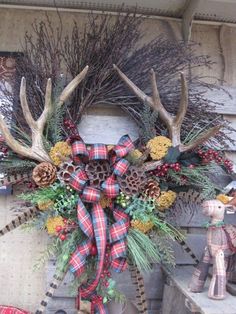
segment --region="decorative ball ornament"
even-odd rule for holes
[[[92,160],[86,165],[85,170],[88,177],[91,185],[95,187],[98,187],[110,176],[111,172],[110,165],[108,161],[100,160]]]
[[[42,162],[33,169],[33,172],[32,177],[37,186],[41,187],[45,187],[50,185],[53,184],[56,179],[57,175],[57,169],[55,166],[48,162]]]
[[[93,244],[90,250],[90,254],[93,256],[96,256],[98,252],[96,244]]]
[[[118,182],[120,186],[121,191],[125,194],[130,195],[134,195],[140,192],[146,184],[147,178],[144,171],[142,169],[135,166],[130,166],[128,170],[126,172],[122,177],[118,177]]]

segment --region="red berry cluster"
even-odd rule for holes
[[[32,181],[27,183],[27,187],[30,189],[36,189],[38,187],[35,182]]]
[[[72,221],[65,218],[64,220],[63,218],[64,226],[59,225],[57,226],[56,227],[56,231],[58,235],[59,239],[63,241],[67,239],[67,234],[71,232],[71,230],[76,228],[77,225],[75,221]]]
[[[231,161],[227,159],[223,158],[222,154],[221,153],[216,151],[212,149],[211,149],[203,151],[204,150],[198,150],[198,154],[200,158],[201,158],[203,163],[207,164],[213,161],[219,164],[223,164],[230,173],[233,169],[233,165]]]
[[[76,124],[71,120],[70,119],[66,119],[65,121],[64,119],[64,125],[66,129],[70,135],[78,135],[78,132]]]
[[[181,170],[181,166],[180,163],[177,162],[175,163],[170,164],[166,163],[157,167],[153,172],[152,174],[153,174],[159,177],[163,177],[167,174],[169,169],[171,169],[177,172],[179,172]]]

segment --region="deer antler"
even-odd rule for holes
[[[221,126],[216,126],[208,130],[208,131],[201,135],[194,141],[190,144],[186,145],[182,144],[180,136],[181,128],[187,110],[188,104],[188,93],[187,82],[184,74],[181,72],[181,98],[179,108],[176,116],[171,115],[164,107],[161,102],[158,90],[155,73],[153,69],[151,69],[151,73],[152,97],[148,96],[133,83],[116,65],[113,65],[114,68],[118,73],[120,77],[126,84],[133,93],[141,100],[149,105],[153,110],[158,112],[160,119],[166,124],[173,146],[176,147],[178,146],[181,152],[185,152],[193,149],[207,140],[218,132]]]
[[[1,115],[0,116],[0,130],[5,139],[8,146],[16,153],[20,155],[40,162],[45,161],[51,161],[49,156],[44,147],[43,140],[43,133],[45,125],[52,111],[52,104],[51,100],[52,90],[52,86],[51,79],[48,79],[46,88],[45,99],[45,104],[44,109],[40,117],[35,121],[31,114],[27,100],[26,93],[26,81],[24,76],[21,81],[20,92],[20,100],[23,113],[25,119],[29,126],[31,130],[32,136],[32,147],[27,147],[23,145],[13,137]],[[59,98],[58,102],[58,106],[61,106],[67,99],[82,80],[85,76],[88,70],[88,66],[86,66],[65,88],[62,92]]]

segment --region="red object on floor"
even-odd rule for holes
[[[29,314],[31,313],[26,311],[10,306],[4,306],[0,305],[0,314]]]

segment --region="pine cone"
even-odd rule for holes
[[[147,197],[152,198],[157,198],[159,197],[161,192],[158,182],[152,179],[149,179],[147,183],[144,188],[143,194]]]
[[[55,166],[48,162],[42,162],[34,168],[33,172],[32,177],[36,184],[40,187],[45,187],[51,185],[56,179],[57,173],[57,169]]]

